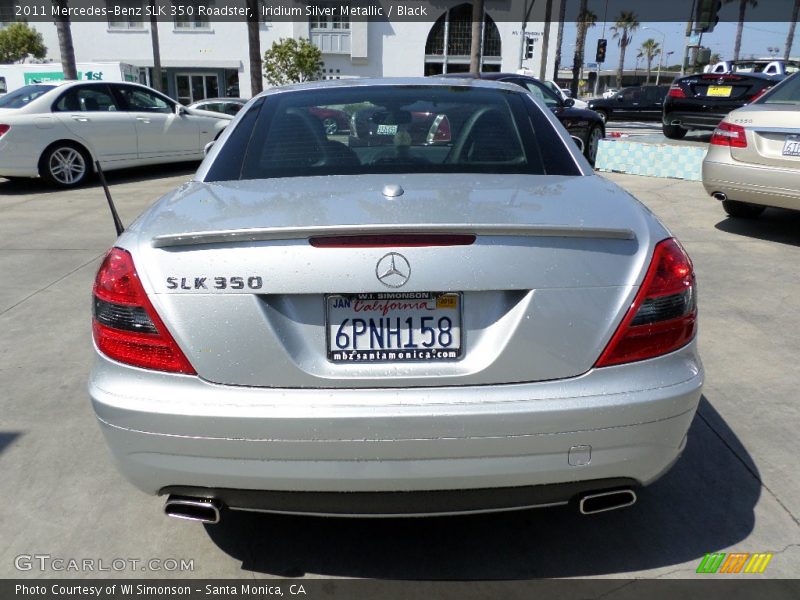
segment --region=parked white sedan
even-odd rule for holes
[[[82,184],[94,169],[94,161],[98,160],[103,171],[141,165],[202,159],[205,145],[216,138],[232,118],[228,115],[186,108],[166,96],[140,84],[104,82],[54,82],[25,86],[0,98],[0,177],[41,177],[57,187],[70,187]]]

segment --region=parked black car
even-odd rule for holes
[[[537,79],[528,76],[510,73],[481,73],[479,78],[507,82],[515,84],[527,89],[549,107],[571,136],[581,140],[583,153],[589,162],[594,165],[599,144],[599,140],[605,137],[605,129],[603,119],[595,112],[590,110],[575,108],[573,98],[563,100],[554,93],[548,86]],[[476,78],[476,74],[464,73],[451,73],[443,77]]]
[[[588,101],[588,108],[600,114],[604,121],[615,120],[660,120],[662,113],[663,103],[670,86],[645,85],[625,88],[609,98],[595,98]]]
[[[776,84],[785,79],[786,75],[769,75],[754,73],[697,74],[677,79],[673,82],[663,106],[662,127],[665,136],[672,139],[682,139],[689,130],[714,130],[723,118],[730,112],[751,102]]]

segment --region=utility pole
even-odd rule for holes
[[[693,0],[691,10],[687,24],[685,36],[685,44],[680,75],[685,76],[688,63],[690,40],[693,32],[696,4],[696,0]]]
[[[522,69],[523,65],[523,60],[525,56],[525,50],[527,38],[526,35],[527,24],[533,7],[535,3],[535,0],[527,0],[524,6],[525,10],[521,25],[520,36],[520,49],[519,54],[518,69]]]
[[[474,0],[472,7],[471,42],[470,63],[470,73],[479,74],[481,65],[482,34],[484,15],[484,0]]]

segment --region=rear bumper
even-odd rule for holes
[[[351,390],[254,389],[210,384],[195,377],[165,375],[124,367],[98,355],[88,390],[104,434],[124,476],[147,493],[187,493],[187,489],[248,490],[279,492],[421,492],[451,490],[484,490],[592,482],[587,489],[614,487],[623,479],[632,485],[650,483],[668,469],[680,454],[701,393],[703,374],[694,343],[675,353],[650,361],[596,370],[567,381],[470,387]],[[520,502],[532,498],[519,491]],[[299,506],[286,512],[306,512]]]
[[[734,160],[730,155],[728,148],[716,148],[711,146],[702,168],[703,185],[708,193],[722,192],[730,199],[754,204],[800,210],[800,172],[796,169],[786,169],[748,164]]]
[[[676,121],[682,127],[686,129],[695,129],[714,130],[727,115],[728,111],[713,113],[697,112],[671,111],[663,114],[662,119],[663,125],[673,125]]]
[[[12,141],[11,131],[0,138],[0,177],[4,176],[15,177],[38,177],[38,167],[39,155],[35,144],[24,139],[17,139],[22,136],[16,135]]]
[[[214,499],[223,506],[238,510],[308,515],[385,517],[390,516],[422,516],[497,512],[517,509],[563,505],[582,496],[610,491],[636,488],[638,482],[631,479],[618,478],[543,485],[473,489],[408,491],[394,492],[293,492],[174,486],[161,490],[161,494],[179,497]]]

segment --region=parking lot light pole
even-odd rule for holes
[[[665,51],[665,46],[666,34],[660,30],[647,26],[641,28],[653,31],[661,35],[662,37],[662,41],[661,50],[659,54],[659,61],[657,73],[657,77],[655,85],[658,85],[660,80],[660,75],[663,63],[663,59]]]

